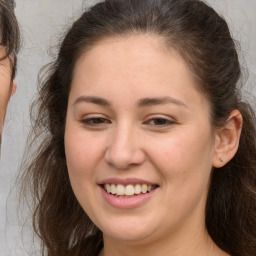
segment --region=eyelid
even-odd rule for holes
[[[88,126],[94,127],[101,126],[108,124],[112,123],[111,122],[109,118],[104,115],[100,114],[87,114],[89,115],[85,115],[81,118],[80,122],[85,125]],[[98,122],[100,119],[104,122],[94,123],[90,123],[90,121],[96,121],[98,118]]]
[[[82,115],[81,119],[98,118],[104,118],[109,119],[109,117],[103,114],[99,113],[88,113],[90,114],[86,114]]]
[[[176,119],[172,116],[165,114],[152,114],[148,115],[145,119],[147,120],[152,119],[166,119],[172,121],[176,121]]]
[[[165,115],[161,114],[152,114],[148,116],[145,119],[142,124],[144,125],[148,125],[154,127],[161,128],[168,127],[173,125],[178,122],[175,119],[175,118]],[[107,125],[112,123],[111,119],[107,116],[103,114],[94,113],[90,113],[83,116],[82,117],[80,120],[81,123],[86,126],[93,127],[99,127]],[[164,123],[159,122],[158,124],[156,123],[152,123],[154,124],[150,123],[158,120],[158,121],[162,120],[163,122]]]
[[[168,126],[172,125],[177,122],[175,119],[169,116],[164,115],[160,114],[159,115],[155,114],[157,115],[151,115],[146,118],[146,121],[143,122],[143,124],[147,124],[151,121],[159,119],[160,120],[165,120],[169,123],[167,124],[161,124],[163,125],[159,124],[161,125],[150,124],[153,126],[157,126],[161,127],[159,126],[165,127],[163,126]]]

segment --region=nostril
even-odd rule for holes
[[[144,152],[141,150],[137,148],[133,149],[131,148],[119,147],[117,148],[110,148],[106,151],[105,155],[105,159],[108,164],[115,167],[121,170],[125,170],[129,169],[134,166],[136,166],[144,162],[145,158]]]

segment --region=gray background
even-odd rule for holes
[[[97,1],[67,0],[16,0],[17,3],[16,12],[22,30],[23,38],[23,48],[19,55],[17,80],[18,90],[11,100],[8,109],[4,131],[0,169],[0,256],[27,255],[24,248],[29,251],[31,243],[29,237],[29,223],[22,224],[23,221],[18,219],[16,213],[18,209],[15,198],[15,191],[10,192],[13,185],[22,156],[28,130],[30,125],[29,116],[29,106],[36,92],[36,88],[37,84],[36,80],[39,69],[50,60],[48,53],[49,46],[55,46],[58,36],[65,29],[65,25],[70,23],[80,14],[85,3],[89,5]],[[241,58],[243,66],[247,67],[249,75],[247,86],[249,92],[256,92],[256,5],[256,0],[207,0],[211,5],[226,17],[234,37],[241,43]],[[22,225],[24,230],[23,238],[21,235]],[[35,253],[28,252],[28,255],[35,255]]]

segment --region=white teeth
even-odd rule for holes
[[[140,184],[136,184],[135,187],[134,191],[135,189],[135,194],[140,194],[141,192],[141,185]]]
[[[142,193],[144,194],[153,190],[156,186],[152,185],[142,184],[131,185],[130,183],[129,185],[125,186],[121,184],[106,184],[105,183],[104,188],[109,194],[111,194],[119,196],[130,196],[137,195]]]
[[[119,183],[116,187],[117,189],[116,190],[116,194],[119,195],[125,195],[125,190],[126,190],[124,186],[120,184]]]
[[[116,186],[113,184],[111,184],[111,192],[110,190],[111,194],[116,194]]]
[[[125,195],[130,195],[128,196],[133,195],[134,195],[134,186],[132,185],[128,185],[127,187],[126,185],[125,191]]]
[[[142,187],[142,193],[146,193],[147,192],[148,186],[145,184],[143,184]]]
[[[111,186],[108,184],[106,184],[105,187],[106,190],[109,194],[111,191]]]

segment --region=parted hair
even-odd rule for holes
[[[42,245],[42,255],[53,256],[68,256],[97,255],[103,246],[102,232],[93,224],[78,202],[71,188],[67,169],[64,144],[65,122],[69,92],[75,65],[78,58],[102,39],[115,36],[124,37],[130,34],[149,34],[163,39],[167,47],[177,50],[188,64],[197,80],[198,89],[209,99],[211,110],[211,122],[213,128],[223,126],[233,110],[239,110],[243,118],[243,126],[238,151],[232,160],[220,169],[212,168],[211,181],[205,211],[205,221],[208,233],[217,245],[232,256],[256,256],[256,143],[255,116],[254,111],[250,105],[242,100],[241,91],[241,71],[235,41],[233,40],[226,22],[219,14],[203,1],[196,0],[107,0],[95,5],[83,13],[68,30],[60,43],[58,53],[51,63],[42,68],[39,78],[39,96],[33,103],[31,112],[32,126],[28,148],[33,149],[33,154],[28,150],[24,159],[22,180],[24,189],[29,191],[33,198],[33,221],[35,233],[40,237]]]
[[[2,46],[6,47],[6,53],[4,56],[0,56],[0,60],[4,59],[8,57],[9,57],[11,62],[12,68],[12,79],[14,78],[16,73],[17,57],[18,52],[20,48],[20,31],[18,23],[16,17],[14,13],[15,3],[15,1],[11,0],[0,0],[0,46]]]

